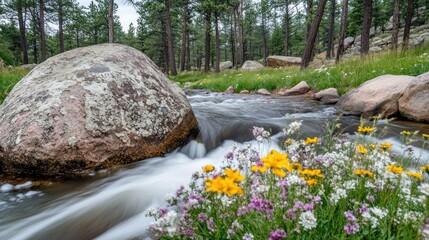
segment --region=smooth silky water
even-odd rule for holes
[[[147,227],[153,220],[145,217],[145,212],[148,208],[165,205],[164,198],[166,194],[173,193],[181,185],[186,185],[192,174],[206,164],[220,165],[225,156],[232,148],[233,144],[255,144],[251,133],[253,126],[263,127],[270,130],[274,136],[269,145],[260,146],[264,149],[280,148],[278,143],[282,136],[282,129],[292,121],[303,120],[302,130],[303,136],[321,136],[327,121],[334,121],[338,116],[335,108],[304,97],[270,97],[255,95],[228,95],[221,93],[211,93],[204,91],[189,91],[188,97],[200,125],[200,134],[184,146],[165,156],[148,159],[116,169],[100,171],[84,180],[65,181],[34,190],[24,190],[4,193],[0,193],[0,239],[62,240],[73,239],[148,239]],[[379,125],[387,125],[384,137],[377,141],[387,141],[400,146],[399,133],[404,130],[410,131],[419,130],[424,133],[429,133],[429,125],[403,121],[396,121]],[[353,134],[360,122],[358,117],[344,116],[339,119],[342,131]],[[427,160],[429,153],[416,147],[414,151]]]

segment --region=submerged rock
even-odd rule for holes
[[[401,114],[409,119],[417,121],[425,122],[429,122],[429,72],[417,77],[409,84],[404,92],[403,96],[399,100],[399,110]]]
[[[325,104],[334,104],[338,102],[339,98],[340,97],[336,88],[329,88],[320,91],[315,94],[315,98]]]
[[[104,44],[75,49],[50,58],[36,67],[14,87],[0,109],[0,166],[3,173],[45,176],[84,174],[92,170],[119,165],[167,153],[183,143],[194,132],[198,130],[198,124],[184,93],[163,74],[151,60],[142,53],[130,47],[117,44]]]
[[[396,75],[383,75],[363,83],[359,87],[348,92],[340,98],[337,104],[342,111],[346,114],[361,115],[365,117],[369,117],[378,115],[382,118],[386,118],[394,115],[398,113],[398,101],[409,84],[414,78],[410,76]]]

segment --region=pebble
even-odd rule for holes
[[[13,190],[14,188],[14,186],[8,183],[1,185],[0,190],[0,192],[9,192]]]

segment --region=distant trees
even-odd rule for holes
[[[5,4],[0,6],[0,56],[11,55],[15,64],[38,63],[48,57],[73,48],[108,42],[124,43],[142,51],[146,54],[167,73],[174,75],[179,71],[195,69],[218,72],[222,61],[232,61],[234,67],[239,69],[245,60],[256,60],[264,64],[269,55],[303,56],[303,67],[308,66],[315,56],[326,51],[326,58],[335,58],[337,63],[345,52],[344,39],[349,36],[355,37],[360,35],[361,55],[366,55],[369,51],[369,34],[386,32],[392,34],[392,48],[399,48],[400,22],[404,27],[403,49],[409,45],[411,24],[422,24],[429,21],[429,9],[422,11],[421,7],[429,6],[428,0],[330,0],[323,1],[307,0],[236,0],[126,0],[135,6],[139,15],[138,23],[131,25],[125,34],[116,14],[118,7],[113,0],[94,0],[84,7],[75,0],[3,0]],[[392,28],[387,29],[389,20],[392,15]]]

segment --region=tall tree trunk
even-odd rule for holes
[[[314,48],[315,42],[319,28],[321,20],[322,19],[327,0],[321,0],[319,3],[317,10],[312,23],[311,26],[310,32],[308,36],[308,39],[307,43],[302,60],[301,67],[301,69],[307,68],[309,65],[311,58],[312,53]]]
[[[187,47],[186,45],[187,49],[186,54],[187,55],[186,60],[186,70],[189,71],[191,70],[191,54],[190,47],[191,43],[189,35],[189,33],[187,33]]]
[[[39,28],[41,40],[40,44],[41,48],[41,57],[42,62],[46,60],[46,40],[44,16],[44,9],[45,7],[44,0],[39,0],[39,12],[40,16],[39,23]]]
[[[206,12],[205,15],[206,26],[205,33],[205,61],[204,70],[205,72],[209,72],[210,70],[210,54],[211,40],[210,36],[211,24],[211,14],[210,12]]]
[[[262,35],[263,41],[263,59],[265,67],[266,65],[266,60],[268,56],[268,41],[266,25],[266,10],[268,10],[263,8],[265,7],[262,7],[262,31],[263,37]]]
[[[313,4],[313,0],[307,0],[306,11],[306,41],[308,41],[309,35],[311,28],[312,18],[313,20],[312,12]]]
[[[400,9],[399,5],[400,5],[399,0],[394,0],[393,13],[392,25],[393,25],[391,41],[391,46],[392,50],[397,50],[398,46],[399,25],[399,17]]]
[[[410,32],[413,15],[414,0],[408,0],[407,12],[405,24],[404,29],[403,43],[403,47],[402,49],[404,50],[408,48],[409,42]]]
[[[334,54],[334,43],[333,45],[334,39],[335,21],[335,10],[336,0],[331,0],[330,19],[330,23],[328,35],[327,50],[326,58],[329,59],[331,59]]]
[[[63,24],[63,4],[62,0],[59,0],[58,3],[58,17],[59,39],[60,52],[63,53],[65,50],[64,45],[64,41]]]
[[[373,0],[364,0],[363,5],[364,12],[362,25],[361,38],[361,55],[363,56],[368,54],[369,52],[369,44],[370,32],[372,17],[372,4]]]
[[[185,69],[186,56],[187,44],[187,30],[188,12],[188,4],[186,3],[184,7],[184,9],[182,17],[182,38],[181,55],[180,53],[181,59],[180,70],[182,73]]]
[[[219,30],[218,17],[219,13],[217,10],[215,13],[215,25],[216,43],[216,57],[215,70],[216,72],[220,72],[220,37]]]
[[[173,38],[171,21],[170,10],[170,0],[165,0],[166,26],[167,41],[168,47],[169,62],[170,72],[171,75],[176,76],[177,74],[175,59],[173,45]]]
[[[340,33],[339,36],[339,44],[336,56],[336,63],[338,63],[340,59],[344,52],[344,43],[346,28],[347,23],[348,7],[348,0],[343,0],[341,19]]]
[[[108,39],[109,43],[113,43],[114,41],[114,20],[113,18],[114,0],[109,0],[108,13]]]
[[[244,49],[243,24],[243,4],[242,0],[241,0],[239,6],[238,11],[238,24],[239,42],[240,60],[240,64],[243,64],[244,62]]]
[[[239,60],[238,53],[239,55],[238,46],[237,28],[237,21],[236,6],[234,6],[232,7],[233,13],[233,35],[234,45],[233,50],[233,60],[235,68],[238,69],[239,67]]]
[[[22,0],[18,0],[17,3],[17,8],[18,20],[20,36],[20,43],[21,49],[23,56],[23,62],[24,64],[28,64],[28,54],[27,41],[25,31],[25,24],[23,15],[23,11]]]
[[[285,0],[285,12],[284,19],[285,29],[284,46],[284,52],[285,56],[288,56],[289,54],[289,36],[290,32],[289,25],[289,0]]]

